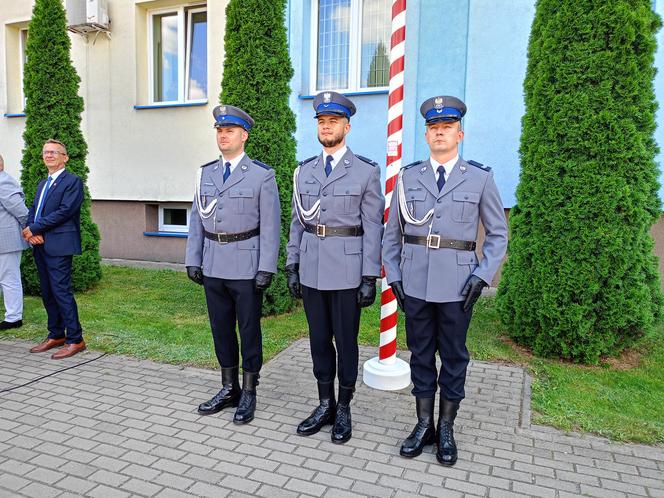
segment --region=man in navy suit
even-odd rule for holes
[[[60,350],[53,354],[50,358],[59,359],[72,356],[86,349],[76,303],[71,286],[72,258],[76,254],[81,254],[80,211],[84,196],[83,182],[79,177],[65,170],[66,163],[69,159],[65,145],[61,142],[50,139],[44,144],[42,155],[49,174],[48,178],[39,183],[33,203],[29,211],[27,226],[23,231],[23,236],[33,247],[33,252],[39,276],[42,299],[48,316],[48,337],[41,343],[29,350],[34,353],[42,352],[64,345]]]

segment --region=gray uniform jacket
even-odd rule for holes
[[[0,253],[6,253],[20,251],[29,247],[22,237],[21,230],[26,224],[28,216],[28,209],[25,204],[25,197],[21,188],[14,178],[4,171],[0,172]]]
[[[404,232],[409,235],[427,236],[431,222],[431,234],[442,238],[469,241],[476,241],[479,221],[483,223],[486,235],[482,248],[483,258],[480,263],[475,252],[450,248],[432,249],[422,245],[403,244],[397,206],[397,186],[393,192],[383,243],[383,263],[388,283],[401,280],[405,294],[429,302],[451,302],[464,300],[461,292],[471,272],[490,284],[506,252],[508,231],[502,203],[490,168],[474,165],[459,158],[440,193],[429,159],[404,167],[402,179],[409,212],[415,219],[422,219],[430,209],[434,208],[433,220],[421,226],[405,223]]]
[[[223,179],[223,166],[218,159],[202,166],[200,185],[200,202],[204,210],[216,199],[217,205],[206,219],[200,216],[196,197],[192,206],[185,261],[186,266],[202,267],[203,274],[209,277],[239,280],[253,279],[258,271],[276,273],[280,238],[280,206],[274,170],[263,164],[252,160],[245,154],[224,184]],[[227,243],[220,243],[205,237],[204,230],[213,233],[236,233],[249,231],[260,227],[260,235],[245,240]]]
[[[297,206],[293,202],[289,241],[287,247],[287,264],[299,263],[300,284],[319,290],[341,290],[359,287],[362,276],[381,276],[380,249],[383,227],[384,198],[382,193],[380,179],[380,168],[373,163],[359,158],[348,149],[329,176],[325,175],[322,154],[301,163],[299,167],[298,186],[303,209],[309,209],[320,198],[319,220],[312,220],[305,223],[335,226],[363,226],[363,236],[332,236],[321,238],[312,233],[306,232],[298,218]]]

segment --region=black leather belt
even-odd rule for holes
[[[307,232],[312,233],[321,238],[331,236],[360,236],[364,234],[362,226],[340,226],[316,225],[305,224],[303,229]]]
[[[476,247],[476,241],[467,241],[442,238],[438,235],[422,236],[404,235],[404,242],[409,244],[422,245],[432,249],[447,248],[451,248],[461,250],[474,251]]]
[[[259,227],[245,232],[233,233],[215,233],[209,232],[204,230],[204,234],[207,239],[213,240],[218,242],[222,244],[226,244],[232,242],[247,240],[260,234],[260,228]]]

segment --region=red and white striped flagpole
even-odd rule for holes
[[[406,0],[393,0],[392,9],[389,92],[388,103],[388,126],[385,197],[386,205],[383,221],[387,221],[393,192],[402,162],[403,110],[404,88],[405,46]],[[383,270],[382,280],[381,305],[380,338],[379,356],[364,363],[364,382],[371,387],[387,390],[396,390],[406,388],[410,382],[410,369],[408,364],[396,357],[397,303],[391,288],[387,283]]]

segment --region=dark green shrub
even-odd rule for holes
[[[656,102],[653,84],[656,43],[655,34],[661,24],[649,0],[538,0],[529,44],[527,72],[524,85],[526,112],[522,122],[520,183],[517,189],[517,204],[510,216],[511,237],[507,262],[498,292],[499,313],[511,336],[519,343],[531,347],[536,354],[593,363],[602,355],[615,353],[649,330],[661,312],[662,296],[650,228],[661,214],[655,158],[658,150],[654,140]]]
[[[230,0],[226,10],[225,54],[224,69],[220,101],[225,104],[236,105],[247,111],[256,120],[246,145],[247,155],[269,165],[275,169],[281,204],[282,221],[281,249],[278,263],[279,271],[265,295],[263,309],[264,314],[274,314],[286,312],[293,306],[282,270],[285,265],[285,250],[290,223],[292,188],[292,175],[296,165],[296,147],[293,135],[295,131],[295,117],[289,106],[290,82],[293,72],[289,56],[285,24],[286,0]]]
[[[86,164],[87,146],[81,131],[81,116],[84,106],[83,100],[78,94],[80,80],[70,60],[70,40],[67,32],[65,11],[61,0],[35,0],[26,50],[27,58],[24,73],[24,91],[27,101],[25,109],[26,117],[22,163],[21,181],[28,204],[33,201],[38,183],[47,176],[47,170],[42,160],[41,153],[44,142],[50,138],[59,140],[66,144],[70,158],[66,166],[67,170],[79,176],[85,184],[89,173]],[[82,255],[73,257],[72,285],[75,291],[86,290],[101,279],[99,248],[100,233],[91,218],[89,190],[86,185],[84,202],[81,209],[81,223]],[[21,269],[26,292],[39,293],[38,276],[31,251],[24,251]]]

